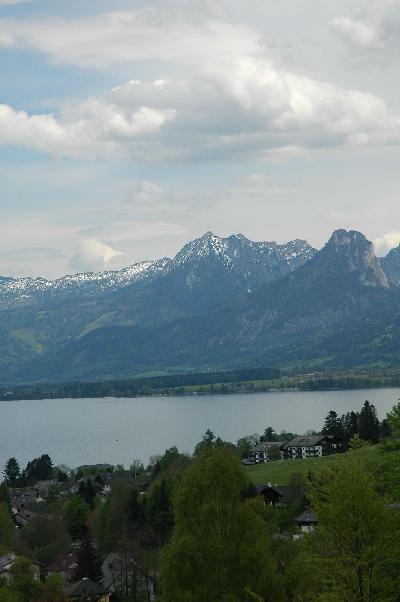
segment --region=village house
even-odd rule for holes
[[[295,518],[295,522],[300,530],[301,534],[311,533],[315,528],[318,524],[318,520],[315,511],[311,508],[306,508],[300,515]]]
[[[270,506],[274,507],[280,505],[283,494],[279,488],[276,485],[274,486],[270,483],[266,484],[256,484],[255,487],[256,493],[264,498],[264,502],[265,506]]]
[[[122,556],[117,553],[110,553],[104,561],[102,567],[103,577],[102,582],[106,589],[112,594],[117,594],[126,590],[134,587],[138,593],[142,594],[144,599],[153,602],[156,598],[156,590],[157,576],[155,572],[147,570],[131,556],[127,555]]]
[[[66,588],[66,594],[69,599],[77,601],[88,600],[92,602],[110,602],[110,597],[109,592],[103,585],[94,582],[87,578],[83,578],[83,579]]]
[[[343,444],[341,440],[331,435],[314,435],[310,436],[299,436],[284,444],[282,448],[284,458],[293,459],[303,459],[313,457],[320,457],[329,455],[343,451]]]
[[[47,576],[54,574],[61,576],[65,584],[67,584],[71,582],[73,578],[75,571],[77,565],[75,555],[74,553],[66,553],[59,556],[52,564],[48,566],[46,570]]]
[[[281,449],[284,443],[280,442],[271,441],[269,442],[262,442],[253,447],[250,451],[247,458],[249,462],[247,463],[264,463],[268,462],[272,458],[277,459],[278,457],[282,457]]]

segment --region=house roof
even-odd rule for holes
[[[318,521],[316,514],[314,510],[310,508],[306,508],[301,514],[294,519],[296,523],[301,524],[316,524]]]
[[[262,442],[251,448],[250,452],[267,452],[271,450],[272,449],[277,449],[283,446],[283,442],[276,441],[271,441],[269,442]]]
[[[83,579],[77,582],[66,588],[66,592],[69,597],[76,597],[81,596],[84,594],[90,594],[103,595],[109,593],[107,589],[105,589],[103,585],[94,582],[87,578],[83,578]]]
[[[76,562],[74,554],[70,553],[65,554],[61,555],[53,561],[53,563],[47,567],[47,571],[54,572],[68,572],[76,566]]]
[[[17,558],[17,556],[13,554],[8,554],[1,557],[0,558],[0,574],[7,570],[9,566],[13,564]]]
[[[317,435],[313,436],[299,436],[284,444],[284,448],[291,447],[311,447],[319,444],[323,440],[329,438],[325,435]]]
[[[281,497],[283,495],[279,488],[270,484],[255,484],[255,489],[258,494],[262,494],[266,491],[271,491],[275,492]]]

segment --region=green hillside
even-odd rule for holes
[[[279,485],[287,485],[293,473],[299,473],[307,475],[310,471],[315,474],[321,473],[333,467],[339,463],[356,459],[373,468],[384,465],[388,459],[399,461],[400,467],[400,450],[390,452],[386,451],[383,445],[374,445],[341,454],[328,456],[321,458],[312,458],[301,460],[288,460],[276,461],[247,467],[246,471],[254,483],[262,483],[269,482]]]

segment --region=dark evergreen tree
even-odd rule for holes
[[[343,438],[343,427],[342,422],[338,415],[334,410],[330,410],[327,415],[324,422],[324,426],[321,433],[328,435],[332,435],[339,438],[339,439]]]
[[[374,405],[367,400],[364,404],[362,409],[360,413],[359,426],[359,435],[362,439],[376,443],[379,441],[380,433],[380,427],[376,409]]]
[[[12,516],[12,509],[11,502],[9,494],[7,487],[5,483],[1,483],[3,484],[0,484],[0,504],[3,503],[5,504],[9,512],[10,516]]]
[[[91,480],[91,479],[80,481],[78,493],[91,509],[94,509],[96,493],[96,489]]]
[[[393,433],[393,429],[391,425],[389,420],[385,418],[380,424],[380,438],[385,439],[391,437]]]
[[[346,448],[349,442],[353,436],[353,435],[358,434],[359,430],[359,413],[352,411],[344,415],[343,415],[341,419],[344,436],[344,441]]]
[[[18,461],[14,458],[10,458],[6,463],[4,469],[4,475],[5,481],[7,485],[13,487],[17,486],[21,475],[19,466]]]
[[[102,578],[101,562],[95,546],[93,542],[89,537],[85,537],[80,544],[77,555],[77,564],[74,575],[74,580],[79,581],[84,578],[87,578],[95,582],[99,582]]]
[[[260,438],[260,442],[267,442],[278,441],[279,437],[273,428],[269,426],[265,429],[263,434]]]
[[[47,480],[51,478],[53,470],[53,466],[51,458],[48,454],[44,454],[38,458],[36,458],[29,462],[28,463],[24,471],[25,476],[28,484],[34,483],[37,481]]]

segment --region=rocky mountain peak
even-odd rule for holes
[[[329,266],[329,270],[343,270],[349,272],[356,272],[360,283],[366,286],[389,288],[390,284],[388,278],[383,269],[378,258],[375,256],[373,244],[361,233],[357,231],[347,231],[343,229],[339,229],[334,232],[325,246],[316,257],[316,263],[321,264],[321,262]]]
[[[380,260],[383,268],[391,283],[397,286],[400,286],[400,245],[393,249],[384,257]]]

